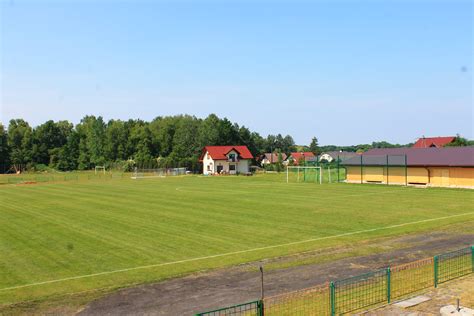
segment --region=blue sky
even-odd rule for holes
[[[317,136],[322,144],[352,144],[383,140],[407,143],[422,135],[431,136],[460,134],[473,139],[473,1],[374,1],[149,1],[37,1],[1,0],[1,121],[4,125],[12,118],[23,117],[34,126],[48,120],[66,119],[76,123],[86,114],[101,115],[105,118],[138,118],[149,120],[157,116],[187,113],[202,117],[215,113],[266,135],[270,133],[291,134],[299,144],[308,144],[312,136]]]

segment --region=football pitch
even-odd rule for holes
[[[0,185],[0,306],[34,300],[45,300],[84,292],[118,288],[157,281],[201,270],[228,266],[240,263],[384,237],[424,231],[433,231],[454,223],[474,221],[474,190],[421,188],[375,185],[344,184],[286,183],[285,173],[248,177],[238,176],[216,177],[186,176],[133,180],[129,178],[16,185],[12,184]]]

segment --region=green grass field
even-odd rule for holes
[[[134,180],[128,179],[108,178],[20,185],[6,184],[0,186],[0,306],[33,300],[46,300],[66,296],[71,294],[110,288],[116,288],[160,280],[200,270],[221,267],[264,258],[286,255],[320,248],[354,243],[375,238],[438,229],[454,223],[474,221],[474,191],[450,189],[426,189],[393,186],[344,184],[285,183],[284,173],[249,177],[211,177],[189,176]]]

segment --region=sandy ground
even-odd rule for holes
[[[278,258],[205,273],[201,273],[153,284],[122,290],[92,302],[79,312],[81,316],[104,315],[192,315],[197,312],[255,300],[260,297],[260,276],[258,268],[262,264],[265,268],[265,294],[269,296],[318,285],[328,281],[353,276],[390,265],[413,261],[474,244],[474,234],[455,234],[438,232],[430,234],[420,234],[382,240],[369,246],[378,248],[377,254],[353,256],[338,260],[332,259],[350,252],[355,249],[327,249],[284,258]],[[471,279],[450,284],[449,297],[438,302],[443,305],[457,295],[466,295],[464,289],[457,290],[455,283],[474,287]],[[397,315],[406,312],[387,309],[372,312],[374,316],[393,312]],[[431,308],[435,301],[434,299],[426,308],[428,314],[439,309],[437,305]],[[447,283],[436,291],[442,297]],[[294,266],[305,261],[306,265]],[[421,311],[425,312],[424,306],[420,305]],[[356,244],[355,248],[365,246]]]
[[[431,300],[409,308],[401,308],[391,305],[363,314],[372,316],[379,315],[390,315],[413,316],[439,315],[440,308],[447,305],[456,305],[456,300],[460,298],[460,305],[469,308],[474,309],[474,276],[472,273],[471,275],[458,279],[450,281],[440,285],[437,289],[432,289],[422,294],[431,298]]]

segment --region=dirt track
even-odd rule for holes
[[[191,315],[197,312],[258,299],[260,295],[260,275],[257,267],[262,264],[272,266],[302,259],[320,259],[335,253],[344,253],[348,249],[328,249],[324,251],[308,253],[295,257],[273,259],[268,261],[251,263],[231,268],[206,273],[202,273],[149,285],[122,290],[91,303],[78,314],[82,316],[101,315]],[[455,249],[474,244],[474,234],[460,235],[441,233],[432,233],[383,240],[372,246],[388,250],[374,255],[351,257],[336,261],[278,269],[274,269],[265,272],[265,295],[269,296],[316,285],[332,280],[348,277],[393,264],[408,262],[434,255],[438,253]],[[395,244],[404,246],[396,247],[402,249],[392,250]]]

